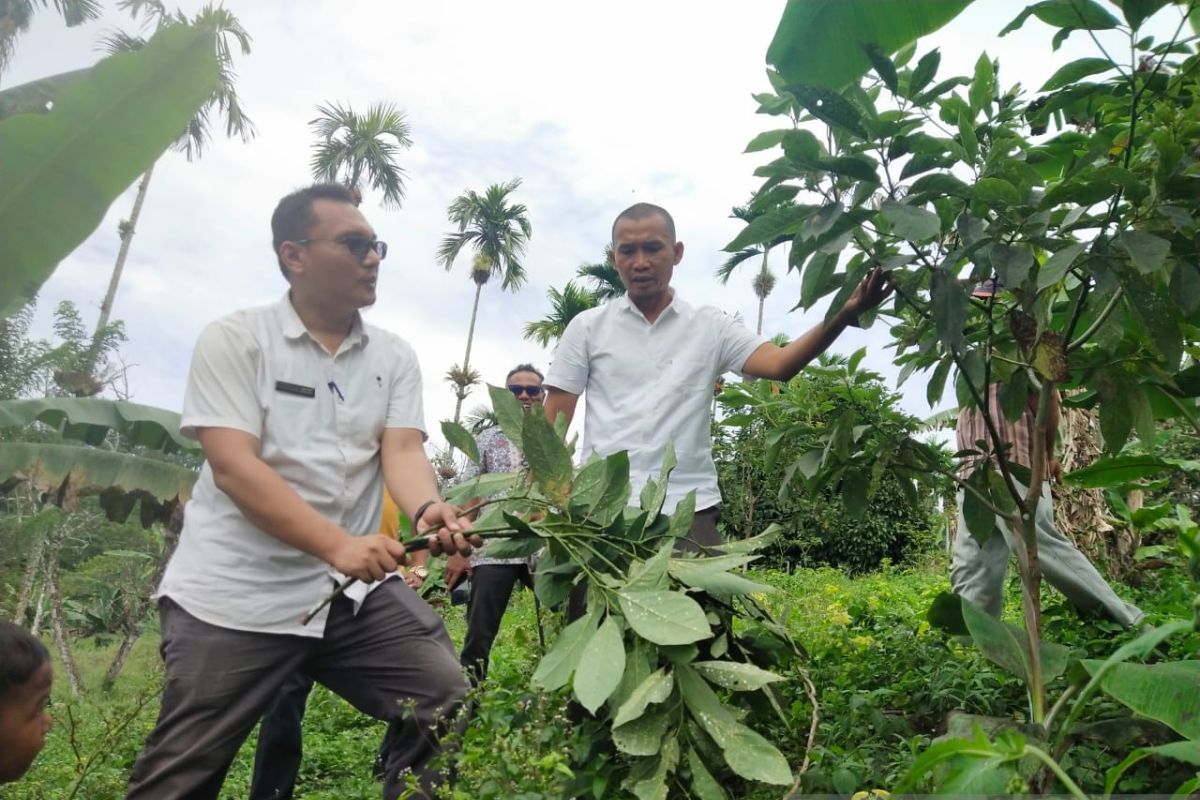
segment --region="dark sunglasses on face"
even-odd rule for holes
[[[523,393],[529,397],[535,399],[541,396],[542,391],[542,387],[534,385],[508,385],[508,389],[517,397],[521,397]]]
[[[380,240],[356,235],[348,235],[332,240],[325,240],[307,239],[295,240],[293,244],[304,245],[326,241],[332,241],[347,248],[351,254],[361,261],[365,259],[368,253],[373,250],[377,253],[380,260],[385,260],[388,248],[386,243]]]

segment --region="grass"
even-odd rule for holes
[[[932,631],[923,617],[934,596],[948,588],[944,563],[935,560],[919,568],[891,569],[853,578],[831,569],[759,573],[755,577],[777,589],[762,598],[782,619],[808,654],[806,668],[818,689],[821,717],[811,768],[800,787],[806,793],[849,793],[894,784],[920,750],[943,731],[947,713],[957,709],[984,715],[1020,717],[1025,704],[1021,686],[979,655],[973,646]],[[574,745],[562,695],[546,696],[531,692],[528,681],[539,659],[538,628],[531,592],[517,592],[495,648],[488,685],[477,698],[476,716],[455,757],[457,780],[451,797],[517,800],[562,796],[572,778],[571,753]],[[130,768],[155,719],[161,676],[154,633],[140,639],[118,684],[106,694],[99,685],[114,649],[81,641],[75,650],[86,685],[83,699],[70,699],[62,675],[57,675],[53,713],[57,720],[44,751],[25,780],[5,790],[7,800],[61,800],[70,796],[98,800],[122,797]],[[363,716],[320,686],[311,697],[305,724],[305,753],[297,796],[305,798],[377,798],[381,791],[370,770],[385,725]],[[1128,635],[1107,622],[1079,620],[1047,591],[1047,635],[1091,657],[1106,654]],[[1149,612],[1151,621],[1189,614],[1193,592],[1178,572],[1166,570],[1138,590],[1118,589]],[[782,690],[789,723],[777,721],[767,734],[796,766],[802,761],[812,709],[798,680],[790,680]],[[252,734],[233,763],[221,798],[245,798],[250,778],[255,738]],[[1099,781],[1113,754],[1083,750],[1073,765],[1089,782]],[[440,606],[457,647],[465,630],[463,607]],[[1175,659],[1196,651],[1196,637],[1173,644]],[[1015,621],[1020,606],[1012,583],[1007,608]],[[778,797],[779,791],[763,789],[751,797]]]

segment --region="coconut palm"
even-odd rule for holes
[[[536,342],[545,347],[561,338],[571,320],[581,312],[597,306],[600,300],[596,292],[582,288],[570,280],[561,290],[551,287],[547,294],[551,304],[551,313],[543,319],[527,323],[524,330],[524,338]]]
[[[753,281],[753,289],[759,302],[756,332],[761,335],[765,300],[775,288],[776,278],[769,268],[768,263],[769,252],[772,248],[789,240],[789,236],[780,236],[760,248],[756,247],[746,248],[735,253],[718,268],[716,275],[723,285],[727,283],[734,270],[744,262],[760,255],[762,256],[761,266]],[[756,208],[752,202],[745,206],[737,206],[732,209],[730,217],[749,223],[766,213],[767,209]]]
[[[592,264],[581,264],[576,271],[576,277],[589,279],[592,283],[591,293],[599,303],[624,295],[626,291],[618,272],[613,264],[611,247],[606,247],[604,253],[604,261]]]
[[[245,143],[255,135],[254,125],[244,111],[236,89],[236,74],[233,69],[233,45],[244,55],[250,54],[251,37],[232,13],[219,5],[207,4],[190,21],[181,11],[169,12],[160,0],[124,0],[119,6],[129,11],[135,18],[143,12],[160,27],[184,23],[212,32],[219,65],[219,77],[217,86],[175,142],[174,149],[183,152],[189,161],[199,158],[211,138],[210,126],[214,113],[223,118],[225,133],[228,137],[238,136]],[[108,324],[116,294],[155,166],[151,165],[140,180],[130,217],[119,224],[120,246],[95,329],[93,351],[98,350],[98,342]],[[100,45],[110,54],[141,49],[147,41],[139,36],[117,31],[105,36]]]
[[[510,196],[522,183],[516,178],[507,183],[490,185],[482,195],[470,189],[453,200],[448,209],[448,218],[459,227],[457,231],[446,234],[438,251],[438,261],[449,271],[462,249],[470,244],[476,252],[469,275],[476,288],[462,369],[468,371],[481,290],[492,277],[500,276],[502,289],[515,292],[526,281],[526,273],[521,261],[532,232],[527,209],[524,204],[510,202]],[[453,420],[458,423],[466,393],[459,393]]]
[[[363,179],[369,178],[371,187],[382,192],[384,208],[399,208],[404,198],[406,172],[396,162],[397,154],[412,147],[411,131],[404,113],[390,103],[377,103],[369,106],[365,114],[360,115],[350,108],[333,103],[316,107],[319,115],[309,123],[317,135],[317,142],[311,164],[313,177],[318,180],[344,183],[361,202]]]
[[[98,0],[25,0],[0,0],[0,74],[6,68],[14,50],[17,37],[26,30],[37,7],[45,8],[51,6],[61,15],[68,26],[75,26],[99,16],[101,9]]]

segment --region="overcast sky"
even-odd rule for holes
[[[197,163],[171,151],[158,162],[114,309],[131,339],[123,349],[135,401],[179,410],[192,346],[203,324],[236,308],[273,302],[286,290],[270,250],[269,216],[279,197],[310,181],[311,120],[319,103],[337,101],[363,111],[370,102],[392,101],[408,114],[415,146],[402,156],[409,191],[401,211],[384,211],[368,189],[362,209],[390,248],[369,321],[400,333],[417,348],[425,380],[425,408],[431,433],[453,413],[453,395],[441,376],[463,356],[473,293],[466,253],[448,274],[434,262],[437,245],[449,228],[445,209],[457,194],[520,176],[524,182],[514,197],[528,206],[534,232],[525,261],[530,280],[518,294],[503,293],[497,283],[484,287],[471,362],[489,382],[500,383],[511,364],[528,360],[545,369],[551,354],[521,337],[525,323],[548,313],[547,287],[562,285],[582,262],[599,260],[615,213],[637,201],[655,202],[673,211],[687,253],[674,278],[678,292],[691,302],[713,304],[754,324],[757,311],[750,263],[723,288],[712,278],[725,245],[741,227],[727,216],[760,183],[751,172],[772,155],[741,153],[755,133],[779,126],[779,119],[758,115],[750,93],[767,91],[764,56],[784,6],[782,0],[729,3],[623,0],[584,4],[549,0],[394,2],[359,0],[226,0],[253,38],[253,53],[236,61],[239,91],[259,133],[249,144],[217,138]],[[1050,52],[1051,29],[1035,21],[1002,40],[994,35],[1023,5],[1009,0],[981,0],[921,47],[942,47],[941,76],[968,73],[982,48],[1001,60],[1000,83],[1035,89],[1061,64],[1092,52],[1087,37],[1076,33],[1058,53]],[[136,31],[138,25],[115,11],[88,25],[67,30],[52,11],[38,10],[32,29],[19,40],[4,86],[94,63],[96,39],[117,27]],[[50,312],[61,299],[74,300],[93,324],[117,253],[117,225],[132,206],[133,186],[93,236],[63,263],[41,292],[37,332],[49,336]],[[826,309],[789,313],[799,295],[799,279],[777,260],[778,287],[767,303],[764,333],[798,335],[820,319]],[[865,364],[895,380],[882,324],[872,332],[849,331],[832,348],[844,354],[870,344]],[[923,375],[902,386],[907,411],[927,416]],[[486,402],[486,393],[477,389],[464,407]],[[179,6],[193,14],[202,4],[187,0]],[[1170,21],[1164,13],[1155,27],[1161,36]]]

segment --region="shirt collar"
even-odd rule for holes
[[[686,310],[687,304],[681,300],[678,291],[674,287],[670,287],[671,296],[671,300],[659,315],[658,319],[671,313],[678,314]],[[624,294],[618,299],[622,309],[629,311],[645,319],[643,312],[633,303],[628,294]]]
[[[288,290],[276,305],[277,314],[282,333],[285,338],[295,340],[306,336],[312,338],[306,327],[293,306]],[[360,313],[356,312],[350,331],[338,351],[359,345],[364,346],[369,342],[369,336],[366,330]]]

